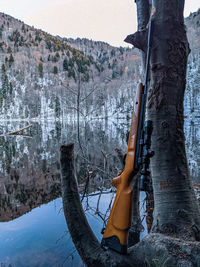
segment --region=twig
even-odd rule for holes
[[[115,194],[116,190],[115,189],[111,189],[108,191],[102,191],[94,193],[92,193],[88,195],[89,197],[92,196],[100,195],[101,193],[101,195],[104,194],[109,194],[114,192]]]
[[[23,131],[33,126],[32,124],[30,125],[29,125],[16,131],[9,133],[7,134],[10,135],[14,135],[18,134],[18,133]],[[25,136],[24,134],[23,136]]]
[[[99,213],[99,205],[102,193],[102,191],[100,191],[100,192],[97,203],[97,207],[95,213],[95,214]]]
[[[13,134],[9,133],[11,134],[4,134],[0,135],[1,136],[11,136],[11,135],[23,137],[30,138],[34,138],[30,135],[24,135],[26,134],[22,135],[18,134]]]

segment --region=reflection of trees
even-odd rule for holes
[[[32,139],[20,137],[12,137],[0,136],[0,155],[1,159],[0,178],[1,209],[1,220],[9,220],[12,218],[20,216],[35,207],[60,196],[60,179],[59,152],[55,149],[59,144],[73,142],[77,139],[77,124],[57,121],[43,124],[39,124],[35,123],[31,130]],[[115,177],[122,167],[122,163],[115,149],[121,147],[126,147],[126,132],[129,127],[127,121],[123,121],[113,122],[96,120],[89,123],[80,122],[80,139],[84,154],[80,151],[75,156],[78,180],[80,185],[79,189],[83,194],[85,190],[89,194],[93,191],[99,190],[100,191],[110,187],[112,178]],[[186,141],[189,165],[192,177],[197,183],[199,180],[199,143],[198,123],[186,125]],[[0,128],[6,133],[23,127],[25,124],[14,123],[12,125],[6,124]],[[76,151],[79,150],[78,142],[75,141]]]
[[[53,145],[48,139],[44,144],[41,139],[42,135],[42,128],[36,123],[33,130],[33,138],[31,139],[23,138],[18,136],[14,137],[1,137],[2,147],[1,146],[2,165],[0,177],[2,177],[0,180],[1,205],[0,212],[0,221],[8,221],[17,217],[18,217],[36,207],[60,196],[60,184],[59,165],[54,163],[52,165],[52,157],[49,158],[48,151],[44,151],[43,146],[47,149],[48,144]],[[55,154],[52,150],[53,157],[55,158]],[[9,130],[5,130],[6,133]]]
[[[60,184],[55,183],[47,189],[48,188],[28,188],[23,184],[10,184],[5,186],[5,190],[4,194],[1,194],[0,209],[0,221],[9,221],[14,219],[35,208],[52,200],[57,198],[60,194]]]
[[[115,150],[123,141],[125,146],[125,140],[122,141],[120,137],[120,132],[114,126],[114,129],[112,124],[110,125],[104,121],[100,122],[97,121],[89,124],[85,122],[81,125],[82,133],[79,137],[78,140],[77,152],[75,158],[77,169],[78,178],[80,182],[84,181],[87,176],[87,191],[90,192],[95,190],[98,188],[106,188],[110,187],[111,183],[110,182],[112,177],[116,175],[121,167],[122,167],[121,162]],[[112,132],[114,130],[117,132]]]
[[[77,123],[72,124],[64,122],[57,121],[53,122],[39,124],[35,123],[31,130],[32,138],[4,136],[0,137],[0,154],[1,158],[0,181],[1,206],[0,210],[1,214],[1,220],[8,220],[20,216],[31,209],[60,196],[60,177],[59,152],[55,149],[60,143],[77,140]],[[120,131],[111,123],[104,124],[104,122],[98,121],[89,123],[80,123],[80,141],[82,145],[83,153],[79,152],[76,156],[77,171],[79,183],[83,184],[80,188],[80,192],[84,192],[86,187],[88,192],[110,186],[111,177],[117,173],[118,169],[121,165],[115,150],[116,146],[121,146],[122,143]],[[3,127],[5,133],[21,128],[25,124],[15,123],[11,125],[8,124]],[[110,159],[105,163],[105,154]],[[84,184],[87,177],[88,183],[88,187]],[[124,127],[119,124],[118,127],[125,130]],[[75,147],[79,147],[78,140]]]

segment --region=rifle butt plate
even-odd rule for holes
[[[122,245],[120,242],[120,241],[117,236],[113,236],[106,238],[102,238],[101,244],[103,247],[107,247],[121,254],[127,254],[127,245]]]

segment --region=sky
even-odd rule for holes
[[[126,43],[123,41],[127,35],[136,31],[137,25],[136,5],[134,0],[0,0],[0,11],[10,15],[25,22],[27,24],[43,30],[53,35],[58,35],[62,37],[83,38],[87,38],[99,41],[104,41],[114,46],[126,46]],[[191,12],[197,11],[200,6],[200,0],[185,0],[185,10],[184,14],[186,18]]]

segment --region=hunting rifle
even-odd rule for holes
[[[127,254],[128,237],[128,233],[132,223],[132,204],[133,200],[132,195],[133,194],[132,183],[134,177],[140,169],[140,175],[139,189],[142,191],[147,191],[148,186],[150,179],[150,174],[149,167],[150,159],[154,154],[154,152],[150,150],[151,142],[151,136],[153,128],[152,121],[148,120],[145,122],[146,101],[148,85],[148,73],[150,56],[151,34],[152,23],[150,18],[148,33],[147,54],[146,60],[145,79],[144,85],[140,83],[137,90],[134,104],[128,143],[125,167],[121,175],[113,179],[112,182],[117,190],[115,198],[101,242],[102,246],[110,248],[122,254]]]

